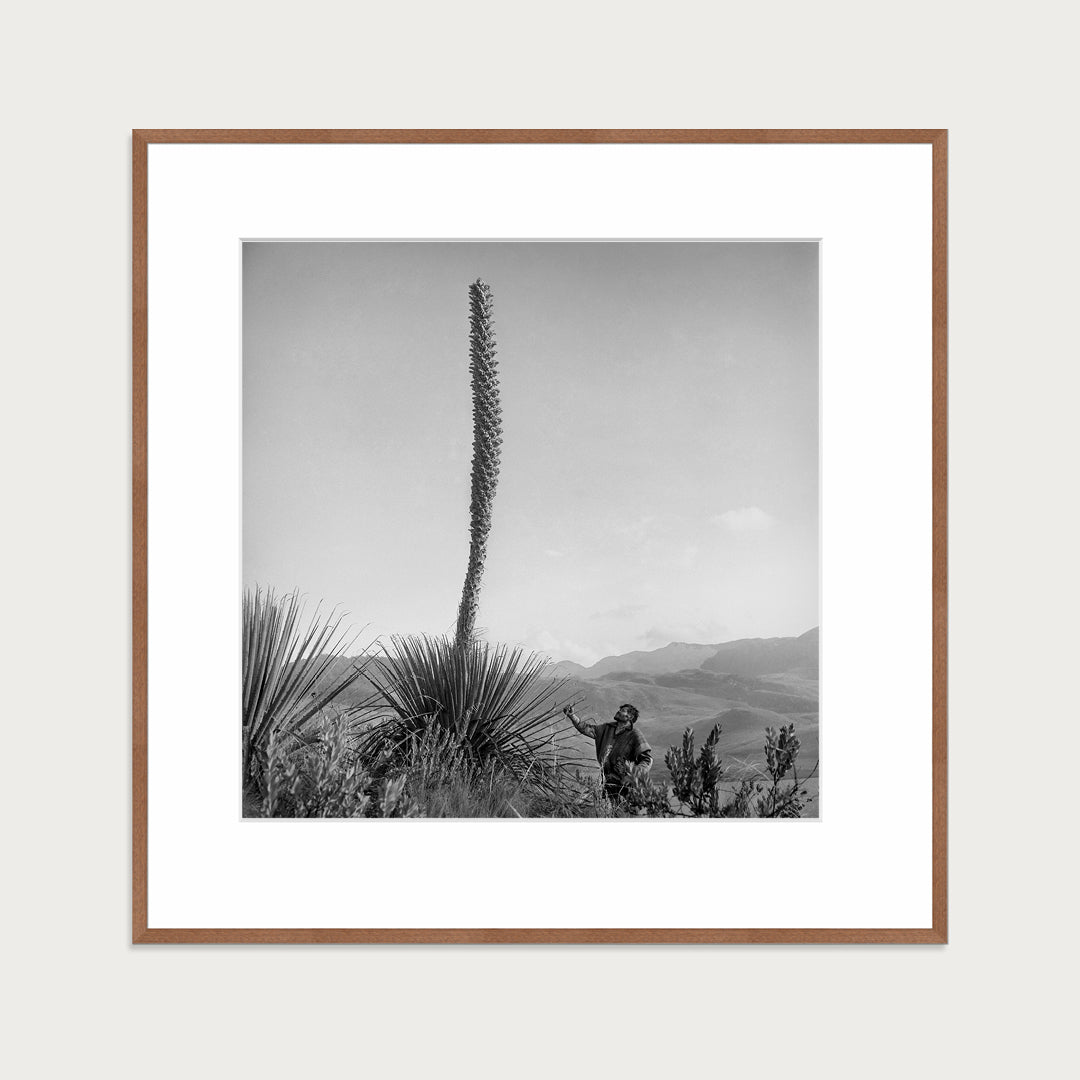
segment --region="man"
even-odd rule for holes
[[[621,798],[634,774],[643,775],[652,767],[652,751],[650,745],[635,725],[639,714],[634,705],[624,704],[619,709],[611,723],[599,724],[579,720],[572,706],[566,706],[563,711],[579,732],[595,740],[596,756],[603,773],[605,792],[612,801]]]

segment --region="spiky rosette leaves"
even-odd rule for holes
[[[360,752],[371,760],[405,755],[433,732],[474,762],[541,785],[557,770],[577,761],[571,728],[562,714],[563,681],[551,679],[549,658],[520,649],[475,640],[464,645],[444,637],[393,637],[391,646],[368,676],[393,714],[374,725],[360,741]]]
[[[464,645],[472,639],[478,607],[480,587],[492,519],[492,508],[498,479],[502,434],[501,411],[493,318],[493,301],[491,288],[479,279],[469,287],[470,319],[470,369],[472,390],[473,442],[470,513],[470,546],[468,564],[458,616],[456,638],[459,645]]]
[[[296,591],[281,598],[258,587],[244,591],[242,615],[242,708],[243,782],[246,788],[258,786],[270,737],[300,736],[307,724],[361,678],[369,661],[365,655],[351,660],[348,655],[357,639],[343,630],[344,615],[333,611],[326,617],[317,609],[305,626],[303,598]],[[374,700],[373,696],[345,712],[359,713]]]

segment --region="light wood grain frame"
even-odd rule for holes
[[[132,484],[133,602],[132,941],[137,944],[221,943],[286,944],[341,943],[534,943],[629,943],[734,944],[779,943],[946,944],[947,932],[947,130],[938,129],[719,130],[537,130],[209,130],[170,129],[133,131],[132,402]],[[341,144],[346,143],[535,143],[928,144],[932,146],[932,432],[933,549],[932,564],[933,657],[932,710],[932,927],[919,929],[753,928],[408,929],[322,928],[317,929],[151,928],[148,924],[148,827],[147,818],[148,692],[147,677],[148,607],[147,552],[148,146],[185,143]]]

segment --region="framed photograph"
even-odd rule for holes
[[[133,934],[135,943],[946,943],[946,132],[941,130],[539,130],[277,131],[158,130],[133,132]]]

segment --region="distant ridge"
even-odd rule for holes
[[[749,638],[714,644],[674,642],[653,651],[635,651],[619,655],[605,657],[588,667],[568,661],[560,661],[555,667],[555,673],[591,681],[618,674],[655,676],[697,669],[713,673],[740,675],[778,674],[796,670],[805,676],[816,678],[818,670],[819,628],[816,627],[797,637]]]
[[[819,629],[815,628],[795,638],[744,639],[719,645],[713,656],[704,661],[700,666],[703,670],[712,672],[745,675],[777,674],[798,669],[817,676],[819,664]]]
[[[582,678],[587,669],[582,665],[575,662],[565,660],[556,662],[552,670],[552,674],[556,676],[571,676]]]

